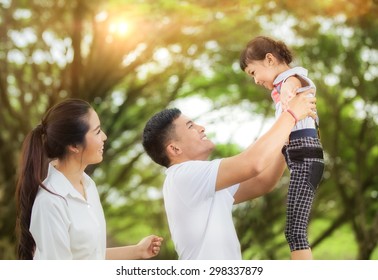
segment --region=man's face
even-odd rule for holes
[[[205,132],[205,128],[195,123],[190,119],[186,116],[181,114],[173,123],[175,125],[175,129],[176,139],[172,140],[172,144],[179,149],[181,153],[180,158],[181,161],[192,160],[207,160],[209,156],[214,148],[214,144],[211,140],[207,139]]]

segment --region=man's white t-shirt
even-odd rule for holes
[[[213,259],[236,260],[241,260],[241,254],[240,245],[233,222],[232,215],[232,210],[234,199],[234,195],[238,188],[238,184],[219,191],[215,190],[216,179],[221,159],[210,161],[190,161],[174,165],[170,167],[166,170],[166,178],[164,184],[163,191],[165,207],[172,239],[179,257],[179,259],[187,259],[208,260]]]
[[[46,187],[57,195],[52,194],[40,187],[33,205],[31,218],[30,231],[36,243],[36,248],[34,259],[62,260],[71,259],[105,259],[106,249],[106,224],[103,210],[95,183],[87,174],[84,174],[84,186],[86,190],[87,198],[87,202],[82,196],[72,185],[69,180],[50,163],[47,177],[43,183]]]

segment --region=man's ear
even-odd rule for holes
[[[169,154],[170,157],[174,157],[180,155],[181,153],[181,149],[174,144],[169,144],[166,149],[168,154]]]

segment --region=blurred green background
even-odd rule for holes
[[[15,259],[15,210],[14,193],[20,147],[27,132],[37,125],[47,108],[67,97],[78,97],[89,101],[99,113],[103,129],[108,135],[103,162],[86,170],[97,183],[107,220],[109,246],[137,243],[143,236],[153,233],[163,236],[165,241],[158,259],[177,259],[169,234],[161,193],[164,171],[146,156],[141,145],[141,133],[147,118],[163,108],[192,101],[207,104],[205,112],[194,106],[186,106],[184,113],[198,116],[218,114],[203,124],[210,130],[219,125],[235,126],[238,113],[247,115],[246,122],[256,120],[260,124],[244,128],[251,142],[262,133],[262,124],[271,122],[274,113],[269,94],[256,86],[239,68],[239,54],[251,37],[262,34],[282,40],[292,49],[296,58],[294,65],[301,65],[309,69],[309,76],[316,82],[322,141],[326,156],[326,170],[314,206],[309,231],[314,257],[318,259],[378,259],[378,132],[378,0],[293,1],[154,0],[0,0],[0,259]],[[234,211],[235,223],[242,246],[244,259],[289,259],[289,250],[284,238],[285,204],[289,173],[285,173],[277,188],[267,196],[236,206]],[[233,138],[225,142],[218,139],[215,128],[212,136],[217,145],[214,157],[232,155],[244,148]]]

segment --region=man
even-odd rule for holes
[[[311,89],[291,99],[289,105],[290,109],[281,115],[269,131],[241,153],[231,157],[209,161],[209,157],[214,148],[214,144],[206,137],[205,128],[195,123],[176,109],[166,109],[154,115],[146,124],[143,134],[143,146],[150,157],[157,163],[167,168],[163,191],[165,207],[172,239],[180,259],[241,259],[240,245],[232,219],[232,205],[261,196],[272,190],[284,172],[285,162],[281,150],[296,122],[308,116],[315,118],[315,97],[305,97],[313,90]]]

